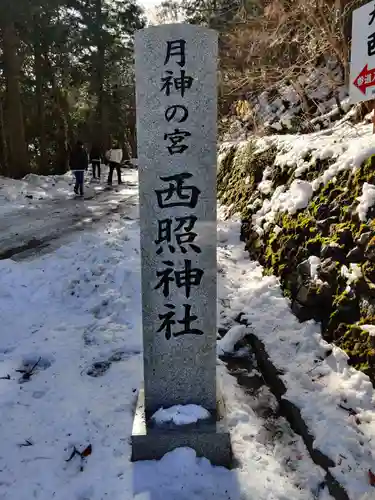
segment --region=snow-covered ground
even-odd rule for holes
[[[0,500],[105,500],[160,500],[226,499],[237,500],[328,500],[327,488],[320,488],[324,473],[313,464],[300,440],[267,442],[264,438],[263,422],[250,407],[244,391],[227,372],[223,363],[218,361],[218,370],[228,401],[228,420],[238,467],[231,471],[213,466],[205,459],[198,459],[190,449],[177,449],[158,462],[130,463],[130,438],[136,394],[141,382],[142,365],[139,231],[138,220],[118,212],[98,231],[78,233],[76,239],[48,255],[22,262],[0,261],[0,405],[1,411],[0,442]],[[351,500],[359,500],[374,492],[368,481],[367,469],[374,467],[371,451],[375,442],[374,403],[373,390],[365,376],[346,366],[344,355],[338,350],[318,364],[314,363],[315,356],[329,349],[320,339],[317,325],[310,323],[300,325],[291,314],[274,277],[261,277],[261,267],[248,261],[239,239],[238,223],[219,222],[219,315],[222,326],[231,327],[238,312],[244,312],[276,361],[287,370],[284,377],[289,390],[288,397],[300,405],[322,449],[336,459],[341,457],[341,464],[333,471],[352,494]],[[346,411],[337,407],[338,401],[357,411],[358,422]],[[231,334],[238,338],[242,333],[233,329]],[[229,337],[224,347],[228,349],[231,343]]]

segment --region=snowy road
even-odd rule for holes
[[[136,183],[136,172],[132,170],[126,170],[124,177],[124,185],[120,187],[115,187],[113,191],[100,191],[91,199],[67,199],[47,200],[4,214],[0,219],[0,259],[8,258],[30,249],[32,251],[51,245],[54,250],[58,245],[58,241],[74,232],[89,229],[96,223],[104,219],[116,211],[129,215],[137,200]],[[95,190],[90,188],[93,195]]]

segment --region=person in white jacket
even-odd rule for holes
[[[121,175],[121,164],[123,156],[123,151],[117,144],[116,147],[109,149],[106,154],[106,157],[109,163],[108,185],[112,185],[113,172],[116,168],[118,180],[118,184],[122,184]]]

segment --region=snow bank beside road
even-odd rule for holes
[[[53,199],[65,199],[72,195],[73,185],[73,177],[71,172],[61,176],[38,176],[34,174],[30,174],[21,180],[16,180],[4,177],[0,177],[0,213],[5,214],[18,208],[22,208],[26,206],[36,206],[39,201]]]
[[[21,180],[16,180],[0,176],[0,215],[7,214],[15,210],[26,207],[37,208],[43,200],[63,200],[73,197],[73,186],[75,181],[73,173],[70,171],[63,175],[53,175],[45,176],[33,174],[28,174]],[[90,184],[92,177],[91,166],[85,175],[86,193],[93,195],[103,190],[105,183],[108,168],[102,164],[102,184]]]

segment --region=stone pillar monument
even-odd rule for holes
[[[195,449],[198,455],[208,457],[214,464],[229,465],[231,454],[229,434],[225,430],[222,406],[216,385],[216,205],[217,109],[217,35],[215,31],[189,24],[173,24],[147,28],[137,33],[135,47],[136,69],[136,101],[140,207],[144,368],[144,390],[140,391],[132,436],[133,460],[160,458],[164,454],[179,446],[189,446]],[[162,426],[153,424],[151,417],[158,409],[187,404],[199,405],[210,412],[211,418],[192,425],[178,426]]]

